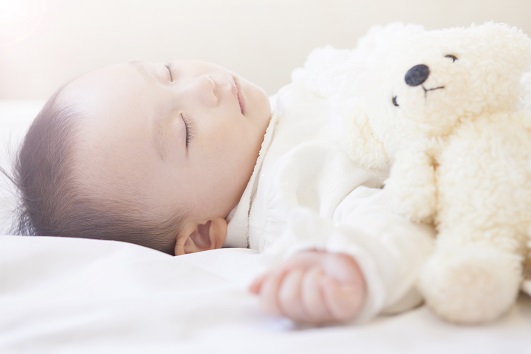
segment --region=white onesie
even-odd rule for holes
[[[433,247],[433,231],[426,227],[412,223],[392,211],[387,201],[385,189],[381,189],[388,171],[369,171],[356,166],[337,142],[339,130],[327,99],[295,82],[281,89],[271,100],[273,115],[265,136],[257,163],[248,185],[239,203],[229,217],[228,233],[225,247],[249,247],[269,255],[275,260],[280,261],[303,249],[317,248],[350,254],[355,258],[363,272],[368,288],[367,300],[356,322],[366,321],[382,313],[401,312],[419,304],[421,299],[415,288],[415,282],[420,266],[431,252]]]

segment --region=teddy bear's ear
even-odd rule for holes
[[[369,57],[378,56],[389,47],[395,44],[400,43],[405,39],[409,39],[413,36],[424,32],[424,27],[420,25],[399,23],[401,22],[394,22],[396,23],[391,23],[384,26],[373,26],[365,36],[361,37],[356,46],[356,48],[359,54],[364,57]]]
[[[531,39],[519,28],[500,23],[489,22],[481,25],[470,27],[476,41],[482,41],[487,46],[491,48],[496,48],[496,53],[491,53],[497,58],[501,59],[510,66],[506,69],[522,72],[531,70]]]
[[[303,67],[295,69],[292,73],[292,81],[318,95],[324,97],[334,96],[359,80],[359,76],[363,75],[370,67],[374,66],[374,62],[384,58],[388,48],[399,43],[405,38],[409,38],[414,34],[423,32],[423,27],[419,25],[405,24],[396,22],[383,26],[373,26],[368,33],[360,38],[354,49],[339,49],[328,46],[314,49],[307,58]]]
[[[341,127],[344,131],[340,135],[342,139],[341,143],[353,161],[362,167],[372,169],[385,170],[389,168],[390,160],[389,156],[386,151],[382,142],[377,138],[373,129],[370,123],[369,117],[365,110],[359,105],[354,108],[350,108],[348,112],[344,111],[340,113],[342,122]]]

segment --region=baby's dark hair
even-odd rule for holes
[[[150,208],[142,203],[142,197],[126,190],[119,192],[130,193],[122,198],[111,197],[108,193],[90,193],[80,182],[79,176],[83,176],[82,166],[74,161],[76,140],[80,135],[79,112],[72,106],[64,105],[59,98],[61,89],[49,99],[35,119],[26,134],[15,161],[13,180],[20,194],[18,221],[15,227],[18,234],[26,235],[58,236],[123,241],[137,244],[172,254],[174,253],[175,241],[181,226],[181,217],[177,216],[168,217],[163,220],[154,220],[145,212]]]

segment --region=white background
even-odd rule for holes
[[[371,25],[398,21],[421,24],[430,29],[451,26],[464,26],[491,20],[510,23],[531,34],[531,0],[373,0],[367,1],[343,0],[111,0],[0,0],[0,99],[41,99],[47,97],[64,82],[88,70],[108,64],[133,60],[163,61],[170,59],[200,59],[215,62],[234,70],[265,88],[271,94],[288,81],[293,68],[301,64],[308,53],[314,47],[329,44],[339,47],[352,47]]]

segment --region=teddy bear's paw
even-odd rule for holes
[[[397,197],[393,202],[395,210],[396,210],[402,215],[406,217],[413,222],[427,224],[432,224],[434,220],[434,214],[431,207],[428,203],[415,203],[414,201]]]
[[[421,152],[403,152],[402,156],[407,155],[407,157],[398,158],[392,168],[390,176],[386,182],[386,188],[391,196],[391,201],[394,209],[402,215],[415,222],[428,223],[432,222],[435,214],[436,206],[436,195],[437,195],[434,170],[430,164],[430,160],[427,155]]]
[[[493,246],[476,245],[448,251],[440,251],[433,255],[422,270],[419,281],[419,287],[429,308],[440,317],[450,322],[461,324],[475,324],[493,321],[507,311],[516,299],[520,285],[522,268],[520,257],[497,249]]]
[[[392,207],[400,214],[412,221],[427,224],[431,224],[433,221],[436,205],[435,200],[433,197],[435,193],[433,189],[425,186],[424,188],[419,188],[413,193],[406,189],[399,188],[393,184],[389,184],[385,186],[390,190]]]

